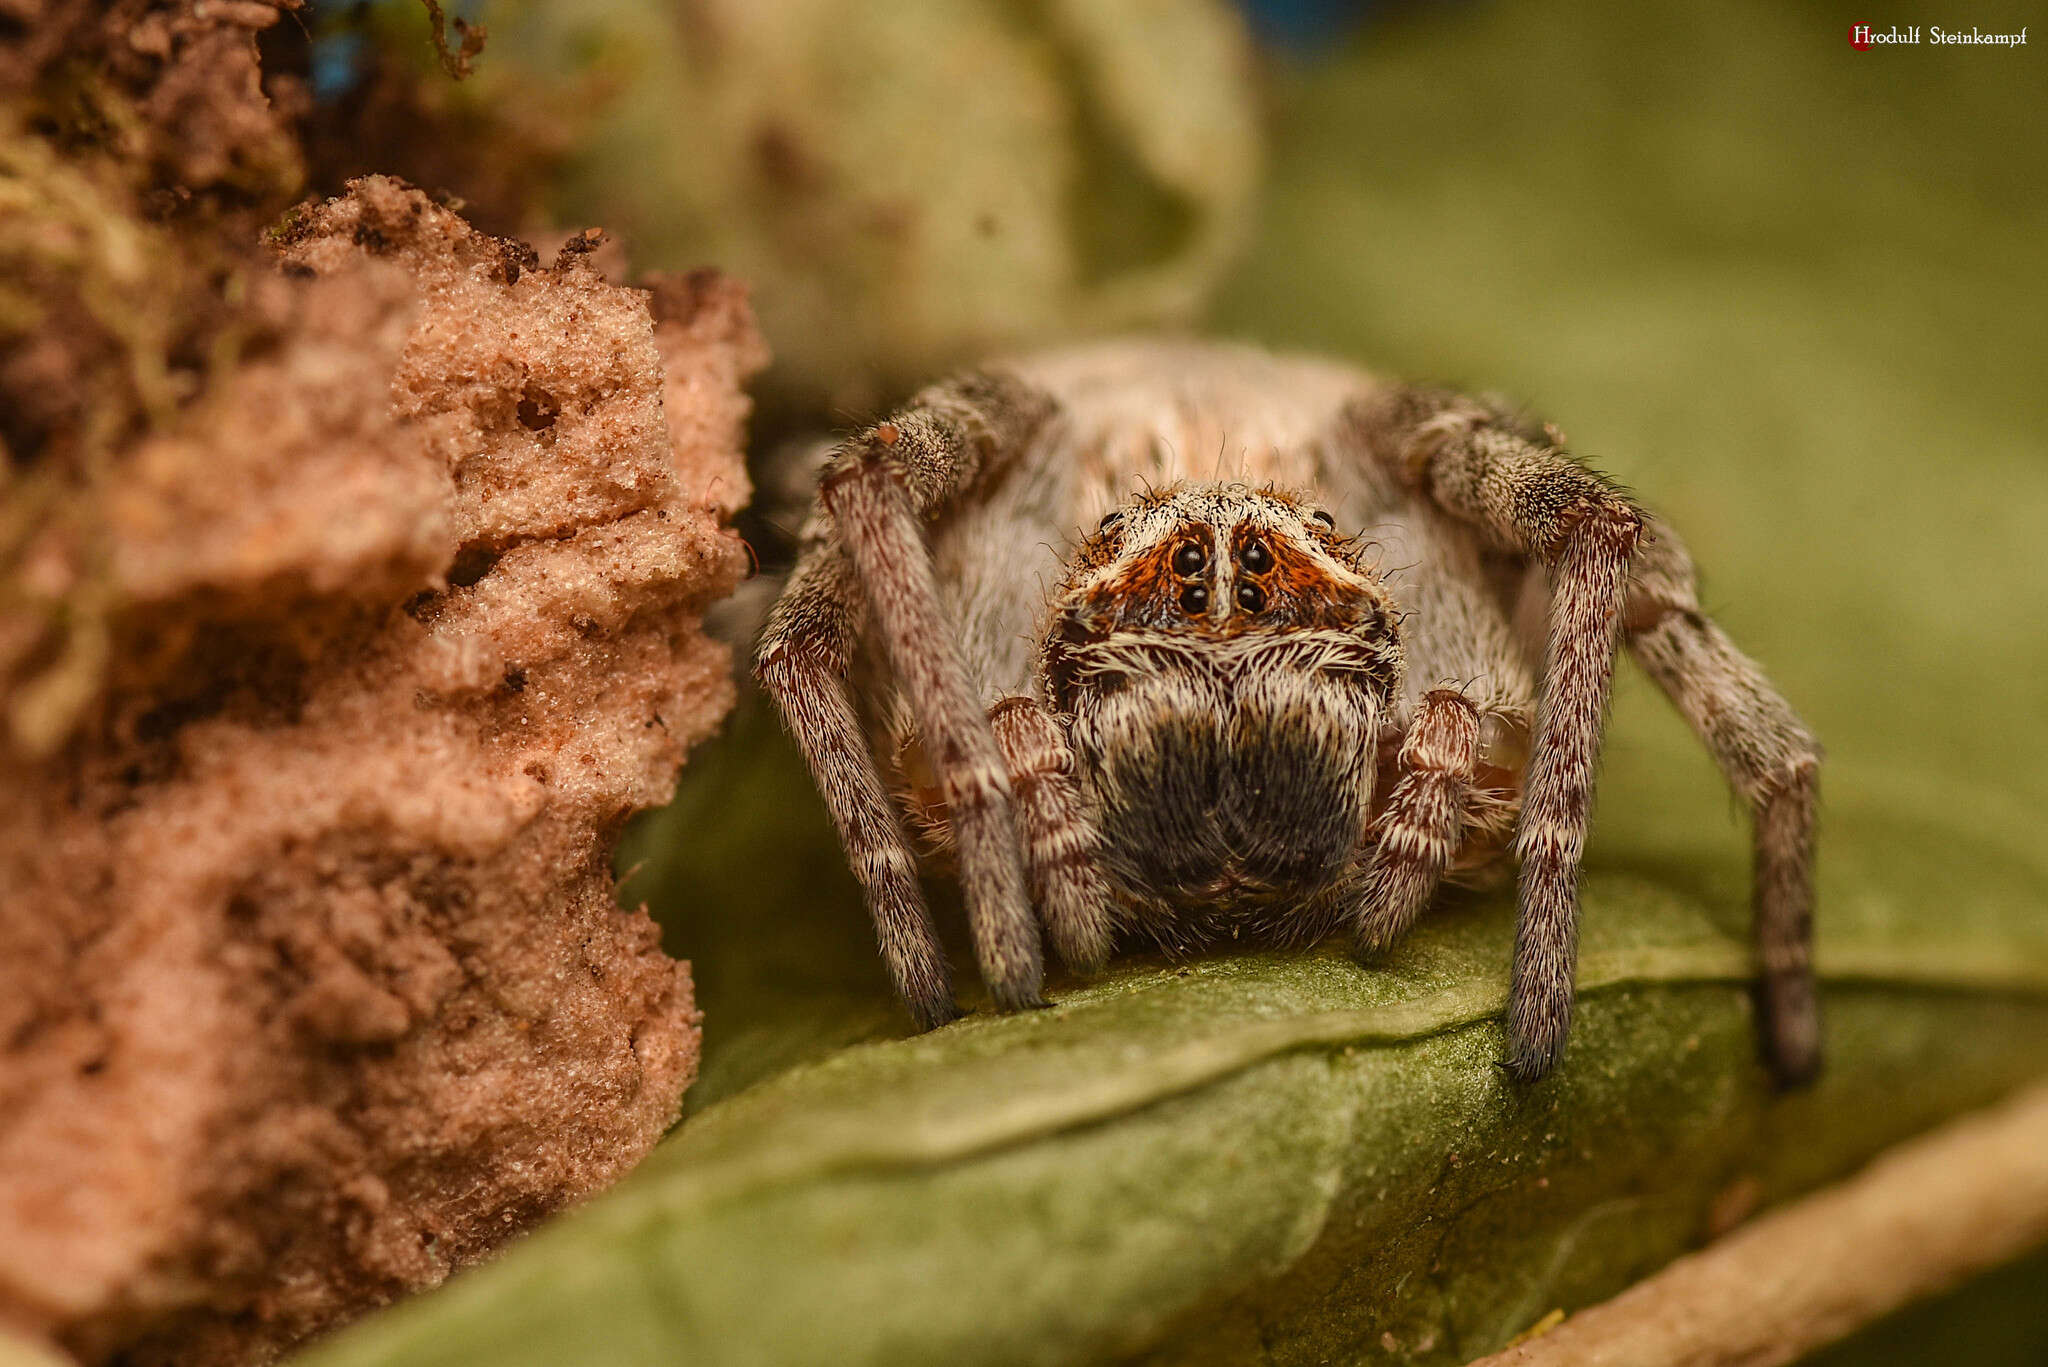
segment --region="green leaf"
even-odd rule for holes
[[[1022,1016],[977,1015],[927,1037],[874,1039],[786,1068],[808,998],[822,1019],[819,1039],[900,1027],[870,965],[871,993],[796,964],[812,930],[829,951],[844,937],[797,909],[784,937],[754,918],[803,905],[785,885],[811,874],[775,857],[773,812],[799,813],[802,776],[755,715],[698,777],[750,820],[722,843],[759,889],[703,910],[792,953],[789,996],[724,981],[715,959],[700,966],[724,1098],[700,1111],[621,1187],[482,1270],[311,1355],[314,1363],[1077,1362],[1152,1348],[1168,1359],[1314,1361],[1392,1342],[1399,1358],[1445,1362],[1496,1346],[1554,1305],[1577,1306],[1656,1266],[1703,1235],[1715,1198],[1752,1183],[1763,1200],[1825,1180],[1896,1138],[1991,1097],[2048,1062],[2048,933],[2039,922],[2040,867],[1992,839],[1977,839],[1973,883],[1939,938],[1890,911],[1945,900],[1951,849],[1970,836],[1970,812],[1918,799],[1838,803],[1832,812],[1823,949],[1831,1070],[1813,1093],[1774,1099],[1755,1060],[1740,921],[1741,843],[1725,819],[1694,835],[1659,815],[1658,765],[1624,763],[1609,785],[1645,799],[1611,823],[1643,828],[1626,859],[1598,859],[1588,878],[1579,1024],[1564,1068],[1526,1093],[1495,1069],[1512,905],[1498,896],[1447,909],[1373,974],[1331,950],[1120,964],[1104,981],[1060,989],[1054,1009]],[[679,838],[703,813],[685,801],[645,847]],[[1655,871],[1666,859],[1716,895],[1710,902]],[[1900,804],[1928,842],[1896,840]],[[826,898],[865,935],[835,878]],[[661,900],[679,905],[687,882],[672,869]],[[1625,720],[1639,724],[1648,699],[1632,692]]]

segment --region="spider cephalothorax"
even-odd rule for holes
[[[1579,869],[1614,655],[1622,644],[1669,695],[1750,806],[1755,827],[1755,916],[1766,1054],[1783,1081],[1807,1078],[1818,1064],[1818,1020],[1810,967],[1811,860],[1819,749],[1758,669],[1699,609],[1691,560],[1673,531],[1563,449],[1560,433],[1459,394],[1394,385],[1333,363],[1185,343],[1111,343],[1021,359],[937,386],[840,447],[825,472],[800,559],[765,629],[756,668],[803,749],[862,883],[897,990],[927,1027],[957,1010],[903,824],[955,856],[982,976],[1004,1009],[1040,1002],[1043,934],[1071,967],[1092,968],[1123,935],[1176,947],[1247,932],[1300,941],[1346,926],[1367,959],[1408,929],[1444,881],[1479,877],[1512,852],[1520,872],[1506,1066],[1525,1080],[1545,1073],[1563,1048],[1572,1002]],[[1370,533],[1384,576],[1362,559],[1359,533]]]
[[[1228,485],[1188,484],[1141,495],[1105,518],[1071,558],[1066,577],[1052,596],[1040,659],[1040,691],[1067,729],[1086,796],[1098,814],[1101,865],[1132,927],[1171,947],[1246,931],[1287,941],[1319,938],[1337,926],[1343,913],[1328,895],[1347,875],[1372,809],[1381,725],[1402,677],[1397,620],[1386,591],[1328,514],[1273,492]]]

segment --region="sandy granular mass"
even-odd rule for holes
[[[0,750],[0,1325],[59,1343],[85,1361],[224,1363],[262,1360],[319,1328],[444,1276],[631,1167],[676,1116],[700,1039],[687,966],[663,957],[651,921],[616,908],[608,852],[627,814],[667,799],[684,753],[731,705],[730,662],[698,620],[741,576],[746,556],[723,518],[744,496],[741,380],[766,361],[740,290],[709,274],[635,291],[606,283],[573,244],[547,266],[522,245],[484,237],[408,186],[374,178],[294,219],[247,308],[268,318],[267,340],[170,424],[125,452],[97,492],[114,661],[90,715],[53,757]],[[80,549],[56,535],[20,566],[60,594]]]

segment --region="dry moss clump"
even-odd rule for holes
[[[615,907],[608,850],[628,813],[666,799],[683,754],[730,706],[729,658],[698,629],[701,612],[740,578],[745,552],[722,522],[744,491],[741,380],[766,360],[739,289],[708,274],[646,292],[609,284],[588,265],[582,237],[545,265],[523,244],[485,237],[409,186],[376,178],[296,217],[234,305],[251,343],[163,421],[139,423],[61,493],[69,515],[28,525],[12,573],[57,604],[86,581],[101,583],[107,663],[49,753],[0,741],[0,1324],[52,1339],[87,1361],[256,1361],[340,1318],[427,1284],[631,1167],[674,1118],[699,1042],[687,967],[662,956],[651,921]],[[14,610],[3,628],[26,636],[41,620]]]
[[[165,428],[249,352],[273,345],[290,330],[290,300],[265,282],[272,273],[258,246],[260,230],[287,206],[303,180],[297,142],[262,87],[257,36],[292,6],[291,0],[203,3],[199,0],[11,0],[0,23],[0,694],[7,704],[0,725],[17,749],[44,755],[60,745],[85,714],[117,652],[110,628],[118,591],[98,515],[98,488],[113,479],[141,436]]]

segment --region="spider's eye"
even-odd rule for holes
[[[1249,583],[1240,583],[1236,589],[1235,596],[1237,604],[1247,612],[1258,613],[1265,607],[1265,595],[1257,585]]]
[[[1098,533],[1105,532],[1120,524],[1123,519],[1123,513],[1119,510],[1106,514],[1100,521],[1096,529]]]
[[[1310,513],[1310,518],[1328,530],[1334,530],[1335,525],[1334,518],[1326,511],[1318,509]]]
[[[1256,574],[1264,572],[1272,568],[1274,561],[1272,554],[1263,541],[1254,540],[1249,542],[1240,549],[1238,555],[1239,562],[1246,571]]]
[[[1172,564],[1176,573],[1185,576],[1190,576],[1200,573],[1207,564],[1207,554],[1199,544],[1193,542],[1183,543],[1174,554]]]
[[[1180,602],[1184,611],[1190,615],[1200,615],[1206,611],[1209,601],[1209,590],[1205,587],[1198,584],[1187,587],[1181,595]]]

